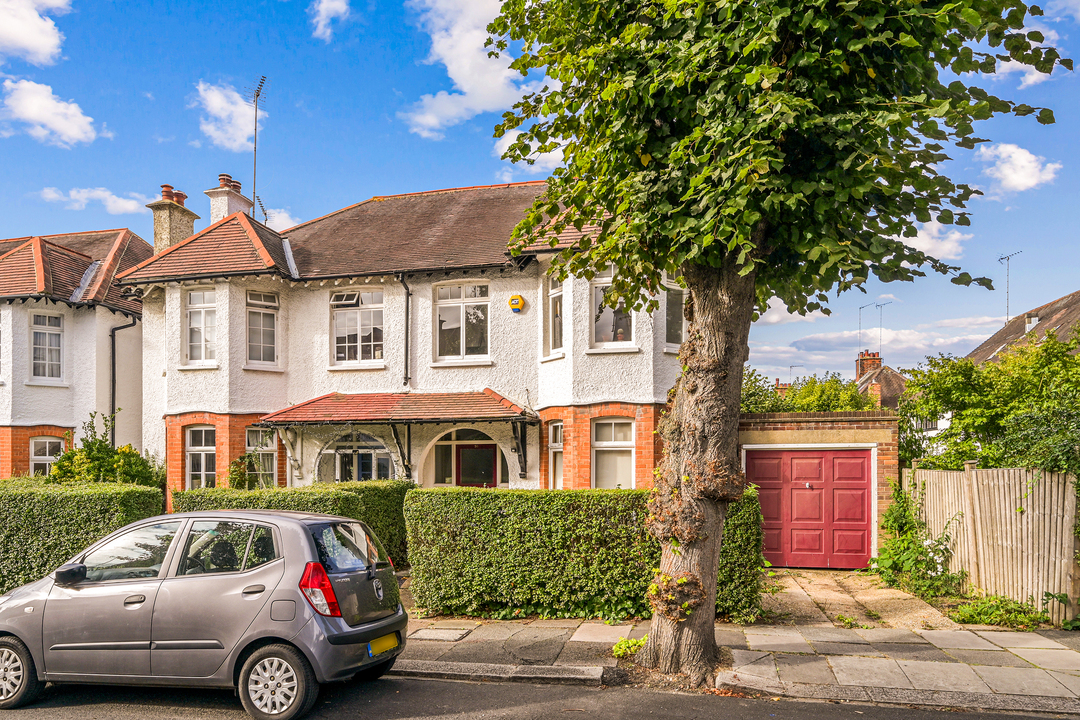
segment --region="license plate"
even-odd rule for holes
[[[368,644],[369,657],[373,657],[380,654],[398,647],[399,644],[396,632],[376,639]]]

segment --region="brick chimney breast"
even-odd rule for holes
[[[203,191],[211,199],[210,223],[213,224],[237,212],[249,212],[253,206],[253,202],[241,193],[241,182],[232,179],[231,175],[223,173],[218,176],[219,186]]]
[[[883,366],[883,361],[878,352],[873,352],[867,351],[860,351],[856,363],[856,383],[865,375]]]
[[[154,253],[158,254],[173,245],[194,234],[194,221],[200,217],[183,205],[187,196],[184,192],[174,190],[173,186],[164,183],[161,187],[161,199],[145,205],[153,211],[154,234]]]

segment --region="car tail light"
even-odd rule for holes
[[[316,612],[324,616],[341,617],[341,612],[332,585],[323,565],[317,562],[309,562],[300,581],[299,586],[308,601]]]
[[[387,559],[392,567],[393,568],[391,569],[396,571],[396,568],[391,557],[388,554]]]

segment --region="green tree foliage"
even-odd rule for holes
[[[999,114],[1034,115],[1041,124],[1054,122],[1052,111],[1000,99],[975,83],[1003,62],[1016,62],[1049,74],[1058,63],[1071,68],[1038,32],[1023,29],[1028,16],[1042,11],[1017,0],[958,0],[951,2],[863,0],[629,0],[505,0],[490,29],[493,52],[519,51],[510,66],[523,73],[544,72],[548,78],[506,114],[495,135],[516,134],[503,157],[532,163],[539,153],[562,151],[565,161],[514,233],[513,251],[566,237],[572,240],[554,254],[554,274],[591,276],[611,264],[616,276],[607,301],[636,308],[653,306],[666,270],[690,291],[687,338],[679,354],[684,367],[660,430],[666,449],[650,505],[651,531],[663,545],[660,577],[676,578],[682,612],[657,612],[641,661],[666,673],[689,672],[694,685],[702,682],[717,658],[711,614],[720,537],[727,502],[739,497],[744,482],[738,461],[737,432],[741,379],[751,318],[776,296],[794,313],[825,309],[829,292],[858,288],[872,276],[884,281],[913,280],[927,270],[954,275],[953,283],[990,285],[908,245],[922,222],[969,225],[965,204],[976,191],[941,174],[950,145],[969,150],[980,142],[973,125]]]
[[[55,481],[100,482],[121,482],[156,487],[161,487],[161,480],[151,460],[143,456],[129,444],[117,448],[113,447],[110,439],[115,422],[115,416],[101,415],[103,429],[99,432],[97,423],[98,413],[92,412],[89,419],[83,424],[83,433],[77,447],[67,437],[67,448],[56,460],[52,467],[50,477]]]
[[[740,408],[742,412],[762,413],[767,412],[827,412],[871,410],[879,406],[876,398],[859,393],[857,383],[842,378],[839,373],[826,373],[822,378],[815,375],[797,378],[782,396],[766,377],[749,367],[744,370]]]

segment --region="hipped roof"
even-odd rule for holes
[[[481,421],[518,421],[537,422],[537,416],[490,389],[485,389],[481,392],[434,393],[377,393],[349,394],[333,393],[318,397],[262,417],[259,424],[276,425],[316,425],[382,423],[431,423]]]

